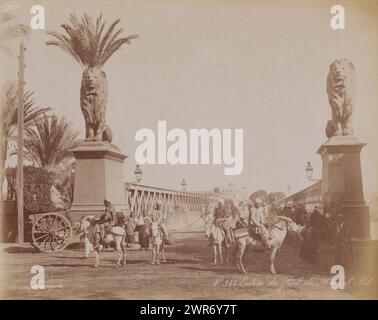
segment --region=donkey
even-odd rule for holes
[[[275,264],[275,259],[277,251],[282,245],[288,231],[292,231],[300,234],[304,228],[303,226],[299,226],[291,219],[287,217],[281,216],[277,216],[277,222],[273,224],[266,235],[262,235],[263,240],[257,240],[250,235],[248,229],[246,228],[235,229],[234,232],[237,246],[236,261],[236,266],[238,270],[247,275],[247,272],[242,261],[245,250],[248,245],[257,246],[262,244],[262,242],[265,243],[265,247],[269,248],[271,250],[270,263],[270,271],[272,274],[276,274]]]
[[[98,267],[100,262],[100,258],[99,254],[102,248],[95,248],[94,244],[97,230],[96,229],[95,217],[90,215],[82,218],[78,223],[75,228],[77,234],[82,238],[83,238],[86,256],[89,257],[90,252],[94,251],[95,262],[94,267]],[[126,266],[126,245],[125,241],[126,233],[123,227],[117,226],[112,226],[109,233],[105,235],[105,239],[103,239],[105,243],[109,244],[114,242],[115,246],[115,249],[118,254],[118,260],[114,267]]]
[[[152,264],[160,264],[160,254],[162,255],[162,259],[164,264],[166,262],[165,255],[165,250],[164,243],[163,234],[159,227],[157,222],[152,222],[151,227],[151,233],[152,253]]]

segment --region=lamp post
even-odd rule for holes
[[[186,183],[185,179],[182,179],[181,186],[182,186],[182,190],[185,192],[187,187],[187,183]]]
[[[125,185],[126,196],[127,200],[128,207],[130,210],[130,206],[129,205],[131,202],[129,191],[130,186],[133,185],[141,183],[143,172],[139,165],[137,163],[136,167],[133,172],[135,177],[136,182],[126,182]]]
[[[308,161],[306,166],[305,168],[305,172],[306,176],[309,181],[320,181],[320,179],[313,179],[312,177],[314,169],[313,168],[310,161]]]
[[[143,172],[139,165],[137,164],[135,169],[134,171],[134,175],[137,183],[140,183],[142,179]]]

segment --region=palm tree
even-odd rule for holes
[[[71,123],[67,121],[65,117],[58,119],[58,117],[54,115],[49,118],[45,113],[43,117],[35,122],[35,126],[26,131],[25,138],[25,157],[34,163],[38,167],[47,169],[54,168],[68,158],[72,157],[70,150],[77,145],[77,140],[78,132],[73,129]]]
[[[10,49],[4,44],[5,41],[17,38],[22,38],[28,35],[30,28],[22,24],[14,22],[16,16],[10,13],[7,7],[0,7],[0,49],[1,49],[9,53]]]
[[[5,162],[9,153],[9,145],[16,141],[17,133],[18,109],[18,86],[16,81],[8,81],[4,86],[3,90],[0,97],[0,172],[0,186],[2,190],[4,179]],[[24,128],[26,132],[29,130],[42,115],[51,110],[49,107],[43,108],[35,107],[34,92],[24,92]],[[0,194],[2,197],[2,192]]]
[[[24,144],[24,155],[26,159],[32,162],[33,167],[38,167],[43,172],[47,171],[53,174],[54,179],[53,184],[54,188],[52,194],[55,196],[51,199],[57,207],[68,209],[71,204],[73,196],[74,163],[74,159],[70,149],[76,147],[78,133],[72,127],[71,123],[67,121],[65,117],[58,119],[56,115],[49,116],[46,114],[34,122],[34,126],[29,128],[25,133]],[[43,184],[47,181],[39,181]],[[31,192],[27,188],[25,192]]]
[[[65,32],[64,34],[51,31],[47,33],[55,39],[48,41],[45,44],[56,46],[60,48],[65,52],[69,54],[79,63],[83,70],[80,104],[86,123],[86,140],[98,140],[102,138],[102,133],[96,131],[104,131],[105,113],[107,98],[107,83],[106,74],[101,68],[115,52],[120,49],[123,44],[129,44],[131,40],[137,38],[137,35],[130,35],[126,37],[119,37],[124,29],[116,27],[121,20],[118,19],[112,22],[108,28],[106,28],[106,21],[104,21],[101,13],[97,18],[95,23],[86,13],[80,20],[76,15],[72,14],[69,19],[70,24],[62,24],[61,26]],[[101,130],[92,128],[101,123]]]
[[[7,157],[9,141],[14,137],[14,131],[16,130],[17,122],[17,107],[16,102],[17,100],[16,85],[7,83],[1,97],[0,123],[1,127],[0,138],[0,199],[4,198],[2,190],[4,181],[5,162]],[[9,12],[9,6],[0,6],[0,50],[7,52],[10,56],[13,52],[5,45],[5,41],[17,38],[24,38],[29,34],[30,28],[22,24],[15,22],[16,16]],[[25,93],[24,98],[24,103],[28,104],[33,101],[32,98],[32,93]],[[29,109],[30,115],[33,119],[33,115],[36,111],[30,104]],[[25,117],[27,115],[28,110],[25,110]]]

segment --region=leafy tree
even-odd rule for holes
[[[71,161],[70,164],[61,168],[57,167],[51,169],[32,167],[34,166],[24,166],[24,208],[27,213],[39,213],[63,210],[68,210],[70,207],[73,199],[72,195],[73,189],[73,176],[74,174],[72,168],[75,162]],[[5,170],[8,184],[8,195],[9,199],[15,199],[16,197],[15,183],[16,175],[16,168],[8,168]]]
[[[26,132],[24,143],[25,147],[25,157],[33,162],[37,166],[43,168],[52,168],[60,164],[64,160],[68,158],[72,158],[72,153],[69,151],[76,146],[78,141],[77,138],[78,132],[73,129],[71,123],[67,121],[65,117],[58,119],[58,117],[54,115],[49,118],[45,113],[42,118],[35,122],[35,125]]]
[[[30,28],[22,24],[15,22],[16,16],[9,12],[5,6],[1,6],[0,9],[0,49],[10,54],[11,54],[11,50],[6,46],[5,42],[12,39],[19,38],[23,38],[27,36],[30,31]]]
[[[277,202],[285,198],[286,197],[284,192],[271,192],[270,194],[269,192],[268,198],[268,202],[272,204]]]
[[[255,201],[258,199],[262,201],[263,202],[267,202],[268,198],[268,193],[264,190],[259,190],[252,193],[249,198],[250,200]]]
[[[11,144],[15,145],[17,134],[18,110],[18,95],[17,97],[18,89],[17,82],[13,81],[8,81],[4,86],[3,90],[0,97],[0,172],[0,189],[2,189],[4,178],[5,163],[11,148],[10,147]],[[45,108],[35,107],[34,92],[24,92],[24,129],[27,133],[39,118],[40,119],[47,112],[52,109],[48,107]],[[2,192],[0,192],[0,193],[2,197]]]

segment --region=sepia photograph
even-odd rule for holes
[[[238,300],[377,300],[378,291],[378,0],[372,0],[265,0],[39,0],[0,0],[0,300],[148,300],[137,314],[171,318],[182,315],[234,316]],[[188,300],[185,310],[151,303],[158,300]],[[208,304],[205,300],[235,300],[235,304]]]

